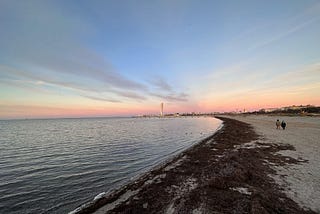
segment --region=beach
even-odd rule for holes
[[[171,159],[148,172],[119,189],[98,195],[93,201],[76,209],[71,213],[205,213],[314,213],[319,212],[318,208],[319,204],[317,174],[306,175],[303,170],[311,173],[318,169],[315,165],[317,150],[316,141],[312,141],[307,150],[303,150],[305,146],[298,145],[299,139],[292,144],[290,132],[294,132],[297,136],[304,131],[312,139],[317,137],[319,128],[317,119],[312,120],[309,125],[312,131],[305,127],[305,122],[298,119],[290,120],[286,118],[288,125],[287,130],[275,130],[275,123],[274,118],[254,116],[250,117],[234,117],[233,119],[224,117],[216,117],[223,121],[223,126],[219,131]],[[304,144],[310,144],[309,139],[301,138]],[[296,126],[296,130],[289,131]],[[271,133],[277,131],[276,135]],[[305,189],[300,193],[301,188]],[[299,183],[296,179],[300,179]]]
[[[237,116],[231,117],[244,122],[252,124],[258,134],[262,136],[263,141],[267,143],[288,144],[294,146],[294,150],[282,150],[277,153],[294,159],[301,160],[301,164],[293,164],[282,166],[274,166],[273,168],[277,171],[274,177],[276,181],[284,190],[287,195],[301,206],[303,207],[310,208],[320,214],[320,169],[319,165],[320,159],[320,146],[319,142],[320,132],[320,117],[282,116]],[[284,120],[287,124],[286,130],[276,130],[275,123],[278,118],[280,121]]]

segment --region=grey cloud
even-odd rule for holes
[[[150,93],[150,95],[163,99],[167,101],[177,102],[175,101],[183,102],[188,101],[187,97],[189,96],[186,93],[172,94],[173,93],[165,95],[165,94]]]
[[[63,57],[58,51],[50,50],[43,51],[39,50],[38,51],[34,50],[22,54],[16,53],[16,61],[23,62],[25,63],[19,66],[24,67],[31,66],[40,70],[44,70],[52,74],[50,76],[56,76],[60,74],[69,75],[75,78],[81,77],[87,79],[101,82],[105,86],[119,89],[130,90],[141,90],[146,91],[147,87],[140,83],[131,80],[125,77],[115,70],[112,65],[100,56],[93,53],[86,49],[77,47],[71,47],[70,43],[68,47],[64,51]]]
[[[55,7],[55,4],[43,3],[34,6],[25,2],[24,6],[19,5],[19,9],[12,13],[7,12],[6,16],[11,17],[14,23],[4,21],[0,20],[1,25],[8,31],[1,31],[0,49],[0,71],[3,67],[1,63],[11,68],[7,73],[17,79],[24,79],[44,82],[45,84],[57,87],[64,87],[90,99],[114,102],[123,99],[131,99],[139,101],[145,100],[151,96],[173,101],[185,101],[187,97],[182,94],[176,94],[172,86],[160,77],[156,79],[150,84],[143,84],[137,81],[132,80],[119,72],[113,66],[104,56],[84,46],[83,39],[91,38],[90,32],[94,33],[95,27],[87,23],[80,17],[67,17],[60,16],[60,9]],[[155,95],[150,94],[149,87],[155,90]],[[50,8],[47,13],[43,14],[43,8]],[[44,19],[40,19],[33,14],[39,14]],[[79,29],[86,29],[80,33],[81,37],[79,37]],[[95,96],[102,93],[104,97]],[[114,100],[113,95],[118,99]],[[1,58],[3,54],[6,58]],[[110,97],[104,94],[110,94]]]
[[[184,93],[180,93],[176,92],[172,86],[166,81],[161,77],[158,76],[149,81],[150,85],[151,83],[150,87],[154,89],[156,89],[149,93],[149,95],[163,99],[167,101],[177,102],[183,102],[188,101],[187,96],[188,98],[188,94]]]
[[[139,94],[133,92],[127,91],[118,91],[112,90],[112,92],[123,97],[125,97],[137,100],[146,100],[147,98]]]
[[[111,102],[120,102],[119,100],[103,97],[88,95],[94,93],[103,93],[105,92],[117,95],[121,97],[126,98],[137,100],[146,100],[146,97],[141,95],[136,92],[121,90],[116,89],[105,86],[98,86],[92,85],[88,86],[78,82],[64,81],[42,75],[37,75],[31,72],[20,70],[5,66],[0,65],[0,69],[1,73],[6,75],[8,79],[8,77],[19,79],[23,78],[24,79],[30,80],[35,82],[40,81],[46,85],[51,85],[66,88],[76,92],[81,96],[95,100],[99,100]]]
[[[270,44],[286,37],[293,33],[294,33],[300,30],[314,22],[319,20],[319,17],[314,17],[314,18],[298,24],[296,24],[282,31],[275,35],[271,36],[260,42],[249,48],[249,50],[254,50],[260,48],[262,48]]]
[[[177,102],[183,102],[188,101],[187,96],[188,98],[188,94],[184,93],[180,93],[176,92],[172,86],[166,81],[161,77],[156,77],[150,81],[148,82],[151,84],[151,88],[156,89],[149,93],[151,96],[163,99],[167,101]]]
[[[63,57],[57,56],[35,56],[34,59],[30,59],[38,66],[53,72],[56,73],[62,73],[70,75],[80,76],[101,82],[108,87],[112,87],[120,89],[139,90],[147,90],[146,86],[140,83],[131,80],[125,77],[119,73],[115,71],[111,64],[106,62],[102,57],[90,52],[89,50],[82,49],[78,51],[76,49],[75,52],[76,52],[73,57],[68,59]],[[81,53],[78,52],[81,51]]]
[[[148,91],[147,87],[141,83],[131,80],[116,70],[108,60],[100,54],[86,47],[82,41],[92,37],[91,33],[95,34],[95,26],[86,22],[84,18],[77,16],[70,16],[66,17],[61,14],[61,7],[53,2],[44,2],[42,1],[38,4],[33,4],[29,2],[10,3],[2,5],[5,9],[2,11],[0,6],[0,12],[4,12],[6,19],[0,19],[0,24],[2,27],[0,30],[0,63],[22,68],[36,68],[40,70],[45,70],[51,73],[51,76],[58,76],[62,74],[73,76],[75,78],[82,77],[102,83],[107,87],[123,90]],[[55,79],[63,83],[64,80]]]
[[[161,77],[157,77],[150,81],[151,84],[158,89],[163,91],[167,91],[171,92],[173,91],[173,87],[167,82],[162,78]]]
[[[30,91],[38,92],[47,94],[51,94],[52,92],[48,90],[43,88],[39,88],[39,87],[35,85],[37,84],[31,81],[25,81],[9,79],[0,79],[0,84],[3,84],[8,86],[12,86],[23,89],[23,90]]]
[[[101,96],[99,97],[88,95],[80,95],[83,97],[88,98],[94,100],[103,101],[116,103],[120,103],[121,101],[113,99],[105,98]]]
[[[65,87],[73,90],[84,91],[100,92],[100,90],[94,86],[90,86],[90,87],[83,84],[79,84],[71,81],[66,81],[60,80],[54,77],[48,77],[42,74],[35,74],[35,73],[6,66],[0,65],[0,70],[2,74],[6,74],[6,76],[19,80],[20,79],[26,79],[36,81],[40,81],[46,84],[48,84]]]

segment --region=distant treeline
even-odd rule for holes
[[[312,114],[317,113],[315,114],[320,113],[320,107],[312,106],[308,106],[304,107],[288,108],[280,109],[276,109],[272,111],[266,111],[265,109],[261,109],[261,110],[255,112],[251,112],[251,113],[262,114],[281,114],[279,113],[286,114],[306,114],[310,113]]]

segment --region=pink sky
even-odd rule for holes
[[[320,105],[320,1],[285,0],[280,2],[266,1],[242,1],[228,2],[198,1],[144,1],[140,4],[124,4],[119,2],[87,1],[80,5],[76,2],[50,1],[0,1],[0,119],[13,118],[116,116],[128,116],[142,114],[158,114],[160,103],[165,103],[165,113],[186,112],[220,112],[242,110],[257,110],[263,108],[296,105]]]

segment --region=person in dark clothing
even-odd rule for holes
[[[286,125],[285,121],[282,121],[281,123],[281,127],[282,127],[284,131],[286,127]]]

